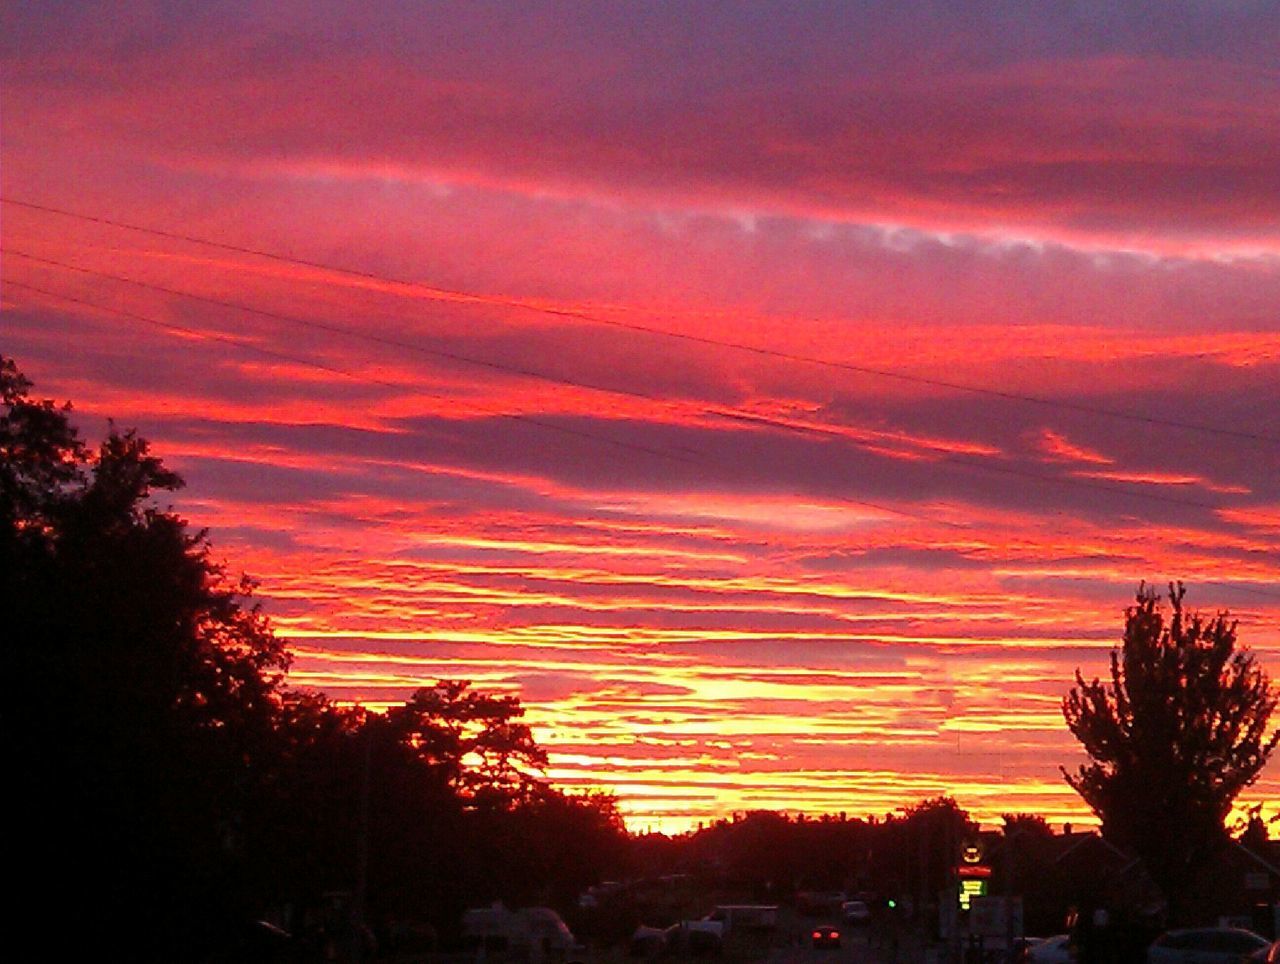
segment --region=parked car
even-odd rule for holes
[[[1030,952],[1032,948],[1044,942],[1044,938],[1024,936],[1020,938],[1015,939],[1013,943],[1013,958],[1014,964],[1029,964],[1030,960]]]
[[[286,964],[301,959],[301,949],[297,941],[287,932],[272,923],[262,920],[237,922],[219,935],[219,946],[200,958],[202,964]]]
[[[1250,964],[1280,964],[1280,940],[1276,940],[1266,948],[1259,951],[1249,957]]]
[[[660,956],[667,949],[668,939],[667,930],[648,926],[640,925],[632,935],[629,945],[629,956],[635,958],[652,958]]]
[[[1030,964],[1071,964],[1073,957],[1071,950],[1069,935],[1056,935],[1034,943],[1027,948],[1025,958]]]
[[[685,930],[703,932],[713,935],[718,939],[723,939],[727,932],[725,919],[716,919],[713,913],[698,919],[682,921],[681,925]]]
[[[1251,931],[1235,928],[1199,928],[1169,931],[1159,936],[1148,949],[1147,958],[1148,964],[1242,964],[1254,954],[1268,947],[1268,941]]]
[[[722,932],[703,929],[691,925],[704,922],[689,922],[685,921],[666,929],[664,951],[677,956],[698,957],[719,956],[722,951]]]
[[[841,947],[840,932],[835,926],[823,924],[813,928],[811,935],[812,945],[815,949],[835,949]]]
[[[871,916],[870,908],[863,900],[851,900],[842,903],[842,916],[846,923],[855,924],[867,923]]]

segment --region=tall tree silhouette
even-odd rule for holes
[[[438,681],[382,715],[284,687],[288,655],[255,605],[249,582],[230,579],[211,557],[209,541],[156,499],[183,484],[135,433],[111,430],[95,452],[80,441],[67,407],[36,398],[12,361],[0,357],[0,614],[7,684],[0,715],[10,747],[11,857],[20,892],[10,910],[44,938],[46,957],[68,957],[89,947],[126,947],[132,960],[187,960],[226,944],[238,923],[285,903],[304,908],[326,891],[352,891],[365,882],[371,920],[387,914],[455,924],[465,903],[567,896],[620,865],[626,834],[611,797],[563,795],[533,776],[547,765],[515,697],[474,692],[466,681]]]
[[[80,442],[65,407],[31,398],[29,383],[6,358],[0,361],[0,598],[9,686],[0,706],[17,786],[14,824],[22,886],[32,902],[23,912],[59,907],[75,913],[78,926],[46,929],[51,938],[123,939],[137,957],[173,955],[175,942],[197,939],[219,910],[235,913],[241,825],[255,803],[264,755],[270,754],[286,653],[249,598],[249,585],[228,579],[212,560],[205,534],[189,532],[184,520],[154,504],[153,495],[181,485],[136,435],[112,430],[94,453]]]
[[[1067,724],[1091,759],[1065,778],[1102,820],[1104,835],[1136,852],[1167,900],[1174,919],[1199,870],[1226,838],[1225,820],[1237,795],[1256,779],[1280,737],[1280,731],[1267,736],[1268,721],[1279,697],[1249,651],[1237,646],[1237,625],[1222,612],[1210,618],[1184,611],[1182,583],[1171,585],[1169,614],[1154,591],[1140,586],[1135,606],[1127,609],[1123,644],[1111,654],[1109,682],[1084,680],[1080,672],[1062,707]]]

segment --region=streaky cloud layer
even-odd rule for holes
[[[946,792],[988,823],[1013,810],[1089,820],[1059,772],[1080,758],[1059,711],[1075,670],[1100,676],[1138,582],[1185,578],[1193,606],[1230,609],[1265,669],[1280,678],[1280,231],[1280,17],[1266,4],[1079,5],[1054,11],[990,2],[953,14],[934,5],[442,5],[120,4],[108,20],[90,4],[5,9],[1,23],[6,198],[282,254],[275,260],[4,203],[3,344],[45,395],[73,399],[86,434],[134,424],[188,480],[175,508],[213,533],[218,554],[257,577],[269,613],[296,653],[291,682],[380,708],[444,676],[521,696],[559,785],[614,790],[632,827],[676,830],[752,807],[873,814]],[[1280,801],[1280,773],[1273,762],[1246,800]]]

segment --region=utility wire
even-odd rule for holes
[[[953,452],[940,452],[935,457],[937,461],[973,470],[997,473],[1056,485],[1083,488],[1134,498],[1214,511],[1222,507],[1215,503],[1152,492],[1129,489],[1090,479],[1067,476],[1055,476],[1013,466],[980,461]],[[725,416],[749,423],[761,423],[795,432],[845,438],[842,432],[820,426],[794,425],[747,413],[735,415],[726,412]],[[847,438],[850,443],[874,450],[881,447]]]
[[[22,282],[7,280],[6,285],[126,318],[174,333],[230,345],[269,357],[313,368],[361,382],[368,382],[402,392],[407,386],[291,354],[264,347],[250,341],[197,328],[166,322],[117,307],[109,306]],[[415,393],[438,400],[469,408],[484,415],[510,419],[594,442],[601,442],[628,450],[686,463],[693,460],[674,453],[579,430],[526,415],[482,407],[470,402],[459,402],[456,398],[415,388]]]
[[[994,389],[831,360],[749,344],[666,330],[656,327],[595,316],[585,312],[430,285],[420,281],[393,277],[192,235],[158,229],[0,195],[0,202],[97,224],[359,278],[411,288],[439,298],[453,298],[510,307],[709,346],[744,351],[760,356],[951,390],[1094,415],[1269,444],[1280,444],[1280,437],[1128,412],[1080,403]],[[10,285],[114,314],[175,332],[217,341],[357,380],[367,381],[400,390],[402,386],[276,351],[243,340],[174,325],[11,280]],[[1109,492],[1208,509],[1218,508],[1207,503],[1127,490],[1076,479],[1065,479],[948,457],[953,464],[1063,484],[1082,484]],[[577,430],[514,413],[491,412],[498,415],[563,433],[668,458],[679,458],[673,454]],[[961,526],[885,505],[847,499],[841,501],[956,528]],[[1278,594],[1263,589],[1217,580],[1202,581],[1262,597],[1280,598]],[[498,364],[459,356],[454,359],[502,370]],[[406,348],[393,340],[369,334],[368,339]],[[449,357],[450,353],[414,346],[414,350]],[[510,369],[511,373],[545,377],[538,373]],[[213,302],[191,293],[169,292]],[[422,392],[430,397],[455,402],[443,396]],[[69,270],[86,270],[67,265]],[[578,383],[580,387],[597,387]]]
[[[127,310],[105,305],[22,282],[7,280],[7,285],[126,318],[169,331],[229,345],[356,380],[369,382],[400,391],[404,390],[404,385],[363,375],[298,356],[263,347],[253,342],[204,330],[162,321]],[[698,459],[571,428],[525,415],[483,408],[472,403],[463,403],[484,414],[507,418],[588,440],[602,442],[630,450],[688,464],[704,464],[710,460],[697,451]],[[826,496],[839,502],[956,529],[967,529],[965,525],[877,502],[836,495]],[[245,311],[266,314],[281,320],[291,320],[303,325],[308,322],[247,307],[227,304]],[[421,395],[456,404],[456,399],[422,390]],[[166,288],[174,294],[205,300],[201,297]],[[140,282],[131,282],[147,287],[153,287]]]
[[[129,319],[176,334],[225,344],[344,377],[359,382],[368,382],[401,392],[404,385],[268,348],[247,340],[163,321],[126,310],[18,281],[7,280],[9,286]],[[1003,473],[1063,485],[1077,485],[1125,496],[1136,497],[1212,510],[1219,507],[1208,503],[1128,490],[1080,479],[1061,478],[944,455],[945,460],[962,467]],[[6,252],[20,257],[194,299],[304,325],[313,324],[317,327],[359,337],[360,333],[202,296],[28,255],[12,250]],[[509,413],[465,403],[482,414],[507,418],[575,437],[683,462],[706,461],[680,457],[670,452],[625,442],[595,433],[585,432],[517,413]],[[837,501],[951,528],[968,528],[963,525],[879,503],[832,495]],[[859,445],[837,432],[819,427],[793,426],[760,416],[742,414],[741,420],[809,434],[833,435]],[[1280,594],[1256,587],[1214,579],[1203,579],[1199,582],[1266,598],[1280,598]],[[456,400],[447,396],[415,389],[420,394],[457,405]],[[419,348],[406,343],[398,347]]]
[[[240,303],[223,300],[33,255],[18,249],[2,247],[0,251],[38,263],[124,283],[233,310],[255,314],[284,322],[407,350],[560,384],[642,399],[668,405],[666,401],[647,393],[566,379],[531,369],[509,366],[452,352],[442,351],[341,326],[271,311]],[[1084,488],[1127,497],[1213,511],[1219,508],[1217,504],[1183,497],[1120,487],[1095,480],[1050,475],[1009,465],[1002,465],[941,451],[936,457],[940,461],[967,469],[1001,474],[1061,486]],[[686,404],[685,408],[697,408],[699,414],[710,415],[758,427],[764,427],[809,437],[815,436],[842,441],[873,452],[881,447],[826,426],[799,424],[727,407]]]
[[[232,310],[250,313],[282,322],[323,331],[379,345],[485,368],[507,374],[533,378],[561,385],[566,385],[603,393],[633,397],[669,408],[674,407],[669,400],[640,390],[614,386],[558,375],[438,348],[432,348],[413,342],[326,322],[273,311],[174,288],[37,255],[16,248],[0,246],[0,252],[36,263],[123,283]]]
[[[192,300],[227,309],[254,314],[274,320],[327,332],[379,345],[485,368],[503,373],[538,379],[552,384],[573,386],[603,393],[637,398],[671,409],[696,409],[699,414],[800,434],[843,438],[853,444],[876,450],[876,444],[851,438],[847,434],[822,426],[789,422],[735,408],[697,403],[680,403],[640,390],[571,378],[520,366],[511,365],[457,352],[423,346],[417,343],[345,326],[265,309],[243,303],[208,296],[33,254],[22,249],[0,246],[0,252],[36,263],[135,286],[143,289]]]
[[[1,203],[172,240],[201,245],[241,254],[419,290],[431,297],[457,299],[509,307],[703,345],[747,352],[763,357],[949,390],[1161,427],[1177,429],[1280,446],[1280,436],[1149,415],[1078,402],[992,388],[844,362],[734,341],[675,331],[654,326],[608,318],[583,311],[528,303],[518,299],[480,294],[282,254],[258,248],[224,242],[208,238],[149,227],[0,195]]]

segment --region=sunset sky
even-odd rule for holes
[[[989,824],[1008,811],[1039,812],[1055,824],[1089,818],[1058,770],[1081,762],[1059,708],[1075,669],[1101,674],[1139,583],[1184,579],[1193,608],[1228,609],[1272,678],[1280,674],[1280,7],[1272,3],[500,3],[148,2],[6,4],[0,16],[0,176],[3,277],[0,344],[45,396],[73,400],[85,435],[136,426],[187,480],[174,508],[213,536],[217,557],[257,578],[266,609],[295,654],[291,683],[377,706],[443,677],[520,695],[559,786],[616,791],[631,828],[677,830],[748,808],[879,814],[945,792]],[[1245,795],[1280,814],[1280,762]]]

